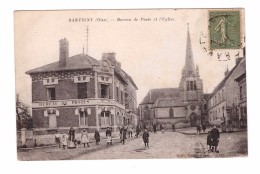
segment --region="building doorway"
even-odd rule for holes
[[[191,126],[197,126],[197,117],[196,113],[192,112],[194,113],[191,113],[190,118],[190,122]]]

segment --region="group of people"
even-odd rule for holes
[[[85,129],[81,132],[81,136],[79,140],[78,141],[75,137],[75,128],[74,130],[72,126],[67,134],[62,134],[62,135],[57,131],[55,135],[55,141],[59,148],[65,149],[66,147],[70,149],[71,148],[75,148],[79,146],[79,145],[83,145],[83,147],[90,147],[89,145],[90,141],[87,130]],[[209,153],[210,152],[219,152],[217,149],[219,141],[220,135],[220,133],[218,129],[217,129],[215,125],[212,130],[208,132],[207,139],[207,144]],[[132,137],[133,131],[131,126],[127,127],[123,126],[119,128],[120,138],[120,143],[124,144],[128,134],[128,137]],[[145,127],[144,126],[142,137],[145,147],[149,148],[149,130]],[[112,145],[112,129],[111,127],[107,127],[106,134],[106,141],[107,145]],[[94,138],[96,142],[96,145],[99,145],[100,139],[100,134],[98,130],[96,130],[94,134]],[[198,135],[202,129],[205,133],[206,128],[207,127],[203,124],[198,124],[197,129],[197,130]],[[138,137],[142,130],[140,126],[136,126],[136,132],[135,137],[139,138]],[[153,132],[156,133],[157,129],[156,130],[156,125],[153,125]],[[162,125],[160,125],[160,130],[161,128],[162,133],[164,133],[164,129]],[[175,125],[173,123],[172,127],[174,133],[175,131]]]
[[[59,148],[65,149],[66,147],[70,149],[75,148],[82,144],[85,147],[90,147],[89,144],[90,142],[87,130],[85,129],[83,129],[82,133],[81,131],[81,135],[80,139],[77,140],[75,136],[75,130],[72,126],[67,134],[61,134],[57,131],[55,135],[55,140],[56,146],[57,144]],[[94,134],[94,138],[96,142],[96,145],[99,145],[100,139],[100,135],[98,130],[96,130]]]
[[[203,131],[204,133],[206,129],[206,125],[204,124],[197,124],[196,130],[197,128],[197,134],[200,134],[203,129]]]

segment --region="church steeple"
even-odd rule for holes
[[[196,73],[193,57],[191,45],[191,42],[189,30],[189,22],[187,25],[187,37],[186,54],[185,65],[183,69],[182,75],[185,76],[195,76],[196,74]]]

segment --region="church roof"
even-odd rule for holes
[[[155,108],[169,107],[180,106],[185,106],[184,102],[178,99],[180,98],[177,97],[175,98],[158,98],[155,102],[152,107]]]
[[[37,68],[27,71],[26,74],[29,74],[46,72],[61,71],[70,70],[85,69],[92,68],[92,65],[99,65],[99,61],[93,58],[86,54],[79,54],[74,56],[73,56],[66,59],[66,66],[64,67],[60,67],[59,65],[59,61],[54,62]]]
[[[154,104],[157,99],[160,98],[175,98],[179,96],[179,88],[159,88],[155,89],[151,89],[144,98],[140,104]]]

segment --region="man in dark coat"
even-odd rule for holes
[[[220,136],[220,132],[219,131],[216,127],[215,124],[213,128],[210,132],[211,132],[211,142],[212,140],[211,146],[213,147],[213,151],[214,151],[218,153],[219,151],[217,149],[219,141]]]
[[[203,122],[202,127],[203,132],[205,132],[206,128],[206,126]]]
[[[122,133],[122,143],[124,146],[125,142],[125,141],[127,133],[127,129],[124,127],[123,126]]]
[[[96,141],[96,145],[99,145],[100,139],[100,134],[98,130],[96,130],[94,136],[94,137]]]
[[[137,137],[137,139],[140,132],[140,129],[138,125],[136,128],[136,133],[135,137]]]
[[[154,133],[156,133],[156,125],[154,123],[153,128]]]
[[[172,124],[172,127],[174,133],[175,131],[175,124]]]
[[[147,130],[146,128],[143,134],[143,140],[146,148],[147,146],[149,149],[149,132]]]

